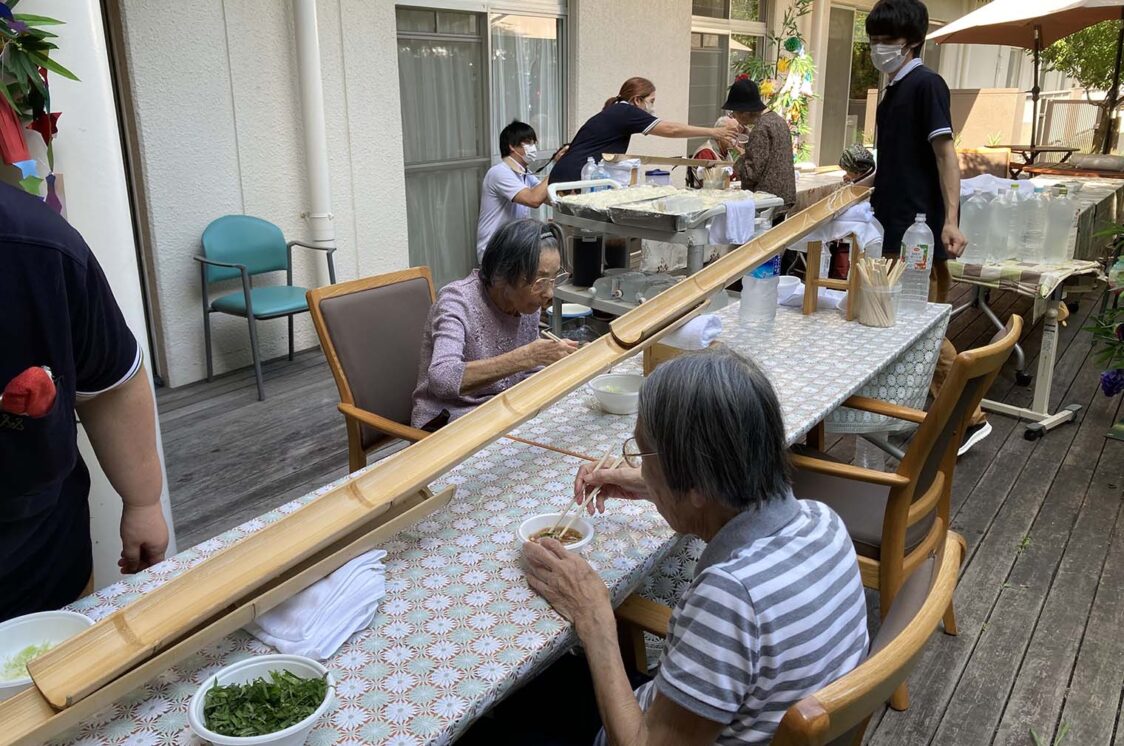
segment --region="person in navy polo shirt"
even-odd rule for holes
[[[162,475],[156,446],[154,405],[137,341],[127,326],[98,263],[78,232],[40,200],[6,184],[0,187],[0,390],[29,369],[49,368],[55,395],[48,409],[36,406],[32,415],[10,400],[0,402],[0,620],[69,604],[83,594],[91,580],[92,554],[88,500],[90,476],[78,450],[76,412],[87,432],[102,469],[123,500],[121,572],[134,573],[162,560],[168,543],[168,531],[161,508]]]
[[[656,88],[650,80],[640,77],[631,77],[623,83],[617,96],[607,100],[602,110],[584,123],[573,139],[566,154],[560,158],[549,176],[549,183],[580,181],[582,168],[591,156],[598,163],[605,153],[622,154],[629,152],[631,137],[635,134],[654,135],[667,138],[712,138],[729,146],[739,131],[738,123],[731,121],[719,127],[710,128],[698,127],[660,119],[654,114]]]
[[[921,0],[879,0],[866,18],[866,30],[870,40],[872,64],[889,80],[876,112],[877,167],[871,201],[875,216],[885,227],[884,254],[898,254],[904,234],[918,213],[924,213],[936,241],[930,285],[930,302],[946,302],[951,279],[947,265],[948,257],[959,257],[968,243],[958,226],[960,170],[953,137],[948,85],[936,72],[924,66],[920,57],[928,28],[928,11]],[[991,433],[991,427],[977,407],[958,452],[962,454]],[[957,352],[951,343],[944,339],[933,380],[934,396],[943,384]]]

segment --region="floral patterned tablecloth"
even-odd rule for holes
[[[576,641],[571,628],[527,587],[520,565],[516,528],[526,516],[557,510],[569,502],[578,459],[531,445],[501,439],[444,475],[432,488],[458,487],[452,504],[381,545],[387,553],[387,592],[373,626],[351,638],[327,664],[337,678],[337,703],[311,733],[309,744],[448,744],[516,685],[532,677]],[[788,440],[793,442],[933,326],[947,324],[948,307],[932,306],[914,322],[889,329],[869,329],[825,311],[810,318],[782,307],[772,330],[739,327],[736,306],[723,311],[726,344],[752,355],[766,370],[780,392]],[[186,719],[188,703],[201,682],[224,665],[273,650],[241,631],[203,649],[97,715],[60,741],[78,744],[195,744]],[[610,586],[615,604],[646,580],[646,592],[659,598],[674,598],[688,579],[702,542],[687,542],[672,532],[650,503],[619,502],[597,519],[595,539],[583,553]],[[337,481],[76,602],[70,608],[98,619],[334,487]],[[631,432],[634,418],[602,415],[580,389],[518,430],[518,434],[586,454],[618,447]],[[635,357],[617,369],[640,370]]]
[[[528,516],[560,509],[570,501],[577,459],[530,445],[500,440],[443,476],[433,489],[456,485],[458,491],[451,505],[386,542],[387,593],[372,627],[352,637],[327,664],[337,678],[337,703],[312,732],[308,744],[447,744],[518,683],[529,678],[577,641],[570,626],[527,586],[519,565],[518,524]],[[273,650],[242,631],[202,650],[96,716],[62,740],[78,744],[199,744],[187,725],[188,702],[201,682],[224,665]],[[618,604],[679,541],[650,503],[615,504],[613,511],[597,518],[595,540],[582,552],[609,585]],[[334,483],[170,559],[157,567],[96,592],[69,607],[97,620],[209,556],[332,488]]]
[[[922,347],[938,345],[948,324],[950,306],[930,303],[919,316],[903,316],[893,328],[874,328],[847,321],[835,310],[825,310],[806,317],[798,308],[779,307],[773,325],[740,325],[738,318],[738,304],[733,304],[717,312],[724,322],[720,342],[752,358],[766,373],[777,392],[784,416],[787,442],[792,445],[850,396],[861,390],[881,372],[905,359],[902,375],[931,376],[933,357],[922,355],[920,372],[910,360],[910,351],[923,341]],[[613,415],[602,412],[591,394],[584,386],[511,432],[515,436],[589,457],[601,457],[608,449],[619,450],[620,444],[632,434],[636,415]],[[640,360],[633,357],[613,372],[641,372]],[[920,386],[928,386],[928,377]]]

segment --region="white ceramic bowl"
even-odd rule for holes
[[[92,625],[93,621],[80,613],[63,610],[56,610],[29,614],[8,620],[0,624],[0,663],[5,663],[11,658],[29,646],[47,643],[58,645]],[[8,698],[31,686],[33,680],[27,675],[17,679],[0,680],[0,701]]]
[[[527,519],[519,526],[518,533],[521,543],[529,541],[539,531],[553,527],[558,521],[561,515],[560,513],[539,514]],[[564,545],[568,551],[577,551],[589,544],[592,540],[595,530],[591,521],[583,515],[574,520],[570,528],[581,533],[582,537],[579,541]]]
[[[561,315],[563,319],[580,318],[592,315],[592,309],[588,306],[575,303],[563,303],[561,306]],[[548,314],[553,314],[553,305],[549,305],[546,310]]]
[[[604,374],[591,380],[588,385],[601,407],[608,413],[622,415],[635,413],[638,408],[639,392],[645,378],[638,374]]]
[[[221,669],[206,680],[195,693],[189,705],[188,718],[191,729],[199,737],[211,743],[221,746],[249,746],[269,743],[274,746],[298,746],[306,741],[308,734],[316,723],[330,708],[334,699],[335,680],[330,672],[318,662],[302,656],[278,654],[257,656],[234,663]],[[206,728],[204,716],[204,704],[206,693],[216,682],[221,685],[236,683],[247,683],[259,678],[269,678],[269,671],[285,670],[304,678],[327,675],[328,686],[324,700],[316,710],[303,720],[283,730],[265,735],[249,737],[236,737],[220,735]]]
[[[791,297],[801,283],[801,280],[797,277],[789,275],[783,275],[778,278],[777,294],[778,298],[778,303],[782,304]]]

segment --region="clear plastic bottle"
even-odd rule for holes
[[[1061,185],[1057,195],[1048,200],[1043,256],[1043,264],[1058,264],[1063,262],[1067,259],[1069,235],[1072,228],[1076,213],[1076,202],[1069,197],[1067,187]]]
[[[993,261],[1001,261],[1017,254],[1021,243],[1021,231],[1016,231],[1014,226],[1018,225],[1019,205],[1017,194],[1018,190],[1017,184],[1012,184],[1009,190],[1002,191],[991,204],[991,214],[989,222],[989,232],[988,251],[989,259]]]
[[[581,181],[587,181],[596,179],[597,165],[591,155],[581,169]],[[597,191],[596,187],[589,187],[584,191],[589,192]]]
[[[932,232],[926,223],[926,215],[918,213],[915,217],[914,224],[904,233],[901,250],[901,259],[907,263],[901,279],[900,311],[907,314],[922,312],[928,300],[929,290],[929,280],[932,268],[934,237]]]
[[[1044,187],[1036,187],[1031,197],[1022,203],[1022,237],[1023,249],[1021,255],[1024,261],[1036,263],[1041,263],[1044,259],[1044,244],[1049,202],[1045,194]]]
[[[960,228],[969,243],[959,261],[968,264],[985,264],[988,255],[987,251],[990,209],[989,201],[980,193],[976,193],[966,200],[961,210],[960,219]]]

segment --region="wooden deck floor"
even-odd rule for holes
[[[993,434],[960,460],[955,478],[953,527],[968,539],[969,554],[956,596],[960,636],[934,635],[911,681],[912,708],[905,712],[882,711],[873,718],[866,742],[879,746],[1006,744],[1034,745],[1033,731],[1043,744],[1124,746],[1121,700],[1124,676],[1124,442],[1104,439],[1104,433],[1119,415],[1120,397],[1108,400],[1097,391],[1098,368],[1092,358],[1090,336],[1080,330],[1094,304],[1088,297],[1060,334],[1053,402],[1083,405],[1076,421],[1030,443],[1014,419],[992,415]],[[345,434],[330,373],[319,351],[306,351],[292,363],[282,360],[265,364],[267,401],[258,403],[251,371],[239,371],[205,383],[159,392],[158,403],[179,547],[186,548],[346,473]],[[994,333],[983,319],[967,312],[953,321],[949,332],[959,350],[985,343]],[[1027,406],[1031,390],[1016,385],[1009,365],[989,397]],[[993,293],[993,306],[1001,318],[1014,311],[1029,317],[1029,300],[1006,293]],[[1023,343],[1031,371],[1036,363],[1041,328],[1035,328]],[[833,453],[849,458],[854,443],[848,437],[834,442]]]

